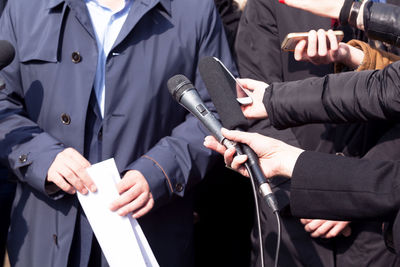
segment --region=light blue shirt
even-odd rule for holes
[[[96,35],[97,44],[99,53],[98,54],[98,61],[95,79],[94,88],[96,96],[100,109],[102,117],[104,117],[105,97],[105,66],[108,55],[127,17],[133,2],[133,0],[125,0],[125,5],[120,9],[115,11],[103,6],[96,0],[85,0]]]

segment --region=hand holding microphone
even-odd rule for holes
[[[295,164],[299,156],[304,150],[287,144],[281,141],[254,133],[250,133],[238,131],[230,131],[226,129],[222,129],[222,134],[228,139],[235,142],[245,144],[252,148],[258,157],[263,174],[267,179],[277,175],[281,175],[286,177],[291,178]],[[206,136],[204,143],[206,147],[224,155],[225,163],[233,169],[245,176],[250,176],[243,165],[248,159],[247,155],[235,155],[235,148],[229,148],[227,149],[219,143],[216,139],[211,136]]]

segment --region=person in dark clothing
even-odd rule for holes
[[[265,1],[253,0],[248,3],[240,23],[235,47],[239,69],[241,76],[264,80],[270,83],[280,81],[292,81],[314,76],[321,76],[333,72],[333,65],[316,66],[308,62],[296,62],[292,54],[281,51],[280,44],[289,32],[303,32],[317,27],[327,29],[331,28],[333,22],[329,19],[320,17],[295,9],[284,6],[275,1]],[[290,182],[275,178],[272,183],[280,205],[283,210],[282,214],[283,222],[283,245],[280,262],[284,266],[345,266],[355,261],[360,266],[371,264],[388,266],[393,265],[396,259],[386,251],[383,240],[380,234],[381,225],[377,223],[350,223],[352,233],[349,238],[340,234],[334,239],[311,238],[298,219],[292,216],[289,212]],[[250,130],[285,141],[300,148],[330,153],[339,153],[348,156],[362,156],[376,143],[378,139],[389,127],[386,123],[347,125],[339,125],[315,124],[278,131],[268,125],[269,121],[257,121]],[[263,238],[266,244],[271,244],[276,230],[274,215],[268,207],[263,207]],[[252,266],[260,265],[257,240],[258,232],[254,231],[252,237],[253,243]],[[270,245],[266,247],[265,260],[269,265],[273,262],[275,247]],[[346,27],[347,39],[353,35],[351,31]],[[377,257],[373,256],[386,253],[388,257]],[[358,252],[362,246],[363,256]]]
[[[238,4],[233,0],[214,0],[216,6],[219,14],[220,14],[229,45],[231,49],[232,50],[233,50],[234,44],[239,23],[242,12],[240,9]]]
[[[286,144],[280,141],[254,133],[248,133],[236,131],[228,131],[223,129],[224,136],[231,140],[247,144],[255,151],[259,158],[265,177],[269,178],[279,175],[292,178],[290,203],[292,212],[294,216],[315,218],[320,217],[336,220],[356,220],[383,221],[391,221],[390,227],[392,235],[387,239],[387,244],[399,254],[400,250],[400,219],[399,215],[400,203],[400,165],[398,161],[361,159],[353,159],[330,154],[306,151]],[[224,154],[226,164],[243,175],[249,176],[242,164],[248,159],[246,155],[237,156],[233,158],[235,152],[234,148],[227,150],[210,136],[206,138],[204,143],[207,147]],[[381,142],[382,147],[390,148],[387,142]],[[358,179],[360,175],[364,176],[362,180]]]

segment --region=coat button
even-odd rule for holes
[[[177,183],[179,184],[176,184],[175,189],[177,192],[182,192],[184,187],[183,186],[181,183]]]
[[[63,124],[68,125],[71,123],[71,119],[69,115],[65,113],[64,113],[62,114],[61,115],[61,120]]]
[[[72,55],[72,62],[75,63],[79,63],[82,59],[82,58],[79,52],[73,52]]]
[[[27,160],[27,155],[23,154],[24,155],[20,155],[19,158],[18,157],[20,163],[25,163]]]
[[[98,140],[101,141],[102,141],[103,133],[103,129],[101,128],[98,133]]]
[[[58,236],[55,234],[53,234],[53,240],[55,245],[58,246]]]

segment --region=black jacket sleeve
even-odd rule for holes
[[[291,210],[294,215],[304,218],[324,218],[336,220],[362,220],[367,219],[377,221],[383,221],[392,219],[399,209],[400,203],[400,162],[396,161],[379,161],[375,160],[347,158],[330,154],[326,154],[315,152],[303,152],[300,156],[296,164],[292,178],[291,191]]]
[[[350,122],[374,120],[383,120],[388,119],[398,121],[400,118],[400,62],[395,62],[382,70],[376,71],[372,71],[352,72],[328,75],[322,78],[311,78],[304,80],[285,83],[275,83],[268,87],[264,95],[264,102],[272,124],[279,129],[310,123],[325,122]]]

